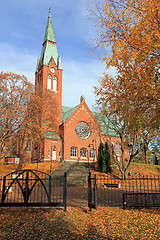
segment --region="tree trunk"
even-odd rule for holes
[[[148,159],[147,155],[148,145],[147,147],[145,143],[144,146],[144,152],[145,164],[148,164]]]

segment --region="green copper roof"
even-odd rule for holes
[[[45,135],[45,138],[49,139],[60,140],[61,138],[61,136],[60,135],[56,133],[51,131],[47,131]]]
[[[73,108],[65,106],[62,106],[62,123],[64,123],[76,109],[79,105],[78,105]]]
[[[112,122],[110,119],[103,115],[104,114],[98,113],[92,112],[92,113],[101,127],[102,129],[102,135],[109,136],[119,137],[119,136],[116,131],[115,129],[117,128],[118,129]],[[77,108],[80,105],[75,106],[74,108],[66,106],[62,106],[62,123],[64,123],[71,115]]]
[[[59,55],[58,54],[55,38],[53,27],[51,16],[50,10],[49,9],[49,14],[47,24],[44,38],[43,45],[40,57],[37,62],[36,71],[37,73],[40,60],[42,60],[40,65],[45,65],[49,66],[50,63],[53,57],[55,63],[57,67],[57,69],[61,69],[62,71],[61,59]]]
[[[43,46],[41,53],[40,59],[42,59],[42,64],[46,65],[50,65],[49,64],[52,58],[53,58],[57,67],[58,59],[58,53],[56,45],[53,44],[49,42],[45,42],[47,43]]]
[[[118,127],[106,116],[101,113],[98,113],[92,112],[97,121],[101,127],[102,129],[102,135],[109,136],[119,137],[118,132],[117,134],[116,128],[118,131]]]
[[[49,8],[49,13],[46,29],[43,43],[45,43],[46,40],[53,41],[51,42],[56,42],[54,33],[52,21],[50,9]]]

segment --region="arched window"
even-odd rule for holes
[[[80,157],[82,157],[86,158],[86,157],[87,153],[86,155],[87,152],[85,148],[81,148],[80,151]]]
[[[49,89],[51,89],[51,76],[50,75],[48,76],[47,87]]]
[[[71,147],[71,152],[70,153],[71,157],[77,157],[77,148],[75,147]]]
[[[114,147],[115,149],[115,153],[119,153],[120,152],[119,149],[119,143],[117,141]]]
[[[95,158],[95,149],[90,149],[90,158],[96,159]]]
[[[54,75],[53,82],[53,90],[56,91],[57,91],[57,79]]]

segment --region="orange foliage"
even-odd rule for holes
[[[20,159],[24,159],[25,153],[27,146],[26,142],[32,142],[32,146],[38,142],[43,140],[44,135],[48,129],[52,128],[53,131],[57,131],[58,127],[55,118],[57,106],[55,101],[52,96],[52,92],[44,90],[42,95],[42,93],[34,91],[34,86],[28,81],[26,77],[11,73],[6,73],[0,72],[0,86],[1,106],[0,125],[1,123],[0,142],[0,153],[1,157],[5,156],[10,150],[18,139],[21,140],[21,144]]]
[[[119,3],[115,0],[109,0],[107,1],[100,1],[100,15],[97,21],[99,22],[98,28],[99,38],[96,43],[97,46],[101,46],[104,50],[102,60],[106,62],[107,67],[111,66],[116,68],[117,75],[114,80],[106,74],[100,82],[99,92],[97,89],[97,96],[101,95],[101,100],[106,106],[108,103],[112,113],[116,111],[125,117],[129,114],[130,116],[130,123],[139,125],[148,122],[153,126],[159,126],[159,102],[160,96],[159,71],[158,73],[160,54],[159,50],[160,44],[160,15],[159,11],[160,7],[160,0],[141,0],[139,1],[129,0]],[[107,48],[109,46],[112,48]]]
[[[83,240],[94,239],[111,239],[115,240],[126,239],[152,239],[159,240],[160,236],[160,209],[130,209],[124,210],[118,207],[110,207],[100,208],[96,211],[89,212],[87,208],[81,208],[67,207],[67,212],[62,211],[64,209],[52,208],[2,208],[0,218],[0,235],[2,239],[43,239],[53,239],[57,240],[62,239],[78,240],[85,239]]]
[[[1,130],[0,135],[0,157],[3,157],[10,149],[15,141],[15,135],[20,128],[22,127],[28,104],[29,100],[30,100],[30,96],[33,92],[33,88],[32,84],[28,82],[26,77],[11,73],[5,73],[1,72],[0,75],[0,90],[1,104],[0,108],[1,112],[0,119]]]
[[[21,169],[27,169],[38,170],[44,172],[48,174],[50,174],[50,169],[52,172],[56,169],[59,168],[61,164],[57,163],[38,163],[38,166],[37,163],[28,163],[22,166],[24,167]],[[8,165],[0,164],[0,178],[1,178],[6,175],[17,170],[18,169],[18,165],[16,164],[10,164]]]
[[[97,26],[98,30],[98,39],[95,45],[102,47],[103,53],[102,60],[105,61],[107,67],[115,67],[116,76],[112,77],[105,73],[104,76],[99,83],[99,87],[95,87],[95,93],[98,98],[97,103],[101,106],[102,112],[110,116],[114,117],[115,122],[119,128],[119,134],[121,138],[121,142],[122,154],[123,154],[125,144],[131,143],[131,157],[127,165],[125,167],[123,156],[122,157],[122,169],[119,164],[119,167],[122,172],[127,171],[134,158],[139,152],[142,138],[147,127],[150,131],[159,127],[160,119],[159,108],[160,110],[160,86],[159,81],[160,77],[159,68],[160,51],[159,53],[160,41],[160,15],[159,11],[160,7],[160,0],[139,0],[141,1],[128,0],[119,2],[115,0],[110,0],[106,1],[99,1],[98,10]]]

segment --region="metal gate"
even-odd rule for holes
[[[39,171],[26,169],[27,170],[16,171],[4,176],[2,186],[2,196],[1,200],[0,205],[4,207],[7,206],[63,206],[66,211],[66,202],[67,190],[66,186],[67,182],[67,175],[65,172],[64,176],[58,177],[53,177],[43,172]]]

